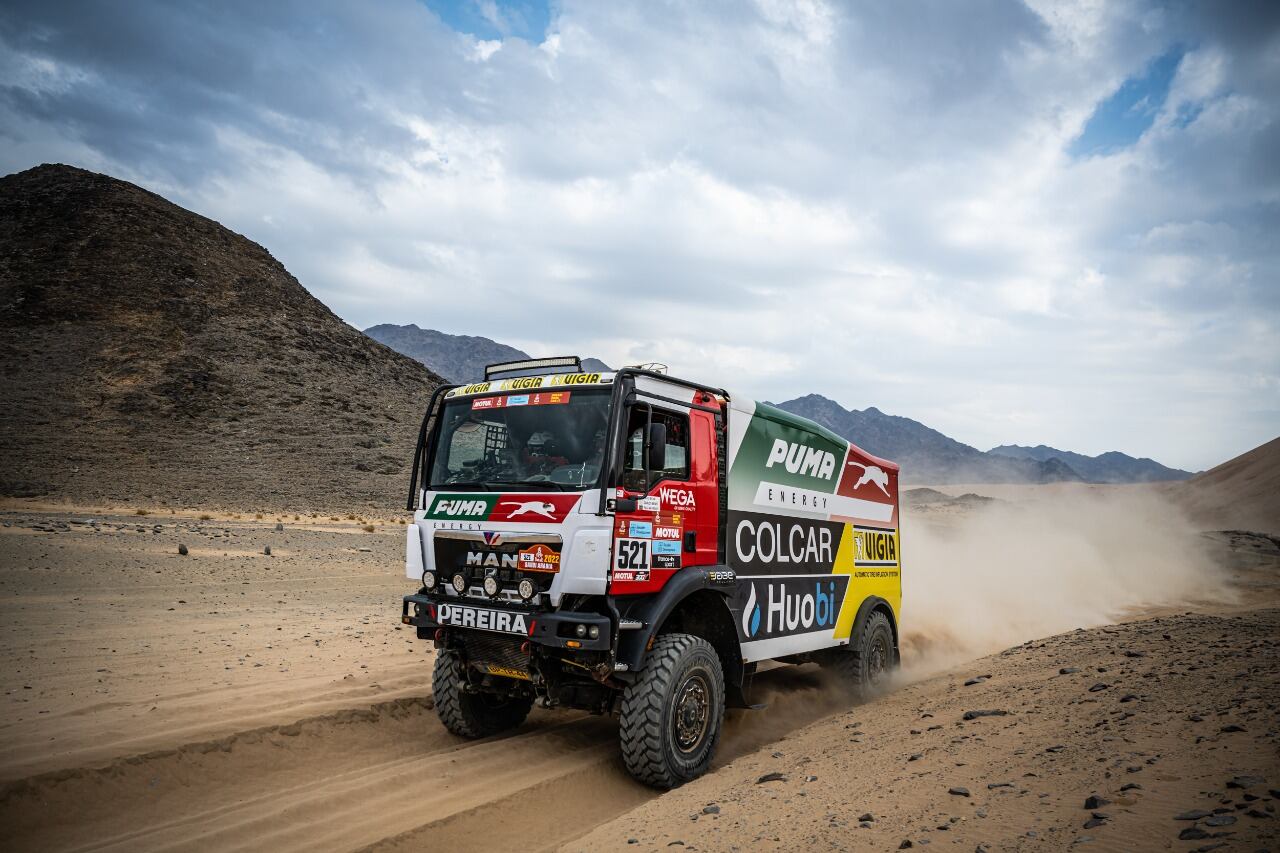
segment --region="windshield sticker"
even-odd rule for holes
[[[475,410],[494,409],[522,406],[555,405],[568,403],[571,398],[571,392],[567,391],[545,392],[532,394],[510,395],[478,398],[473,400],[471,408]]]
[[[570,373],[545,376],[535,376],[512,378],[504,380],[475,383],[452,389],[445,394],[446,398],[451,398],[481,394],[491,391],[531,391],[539,389],[572,386],[609,384],[612,380],[614,374],[588,373]]]

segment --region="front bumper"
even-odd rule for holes
[[[524,610],[467,598],[415,594],[403,596],[401,623],[416,627],[419,638],[429,638],[440,628],[451,631],[479,631],[515,638],[523,635],[534,644],[563,649],[607,652],[611,650],[612,623],[609,617],[596,613]],[[461,624],[453,610],[472,611],[468,624]],[[587,626],[586,636],[578,636],[577,625]],[[595,626],[599,635],[592,639],[590,629]],[[511,625],[523,625],[526,630],[518,632]],[[441,605],[451,610],[441,612]]]

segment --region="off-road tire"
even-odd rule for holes
[[[620,716],[620,743],[625,766],[635,779],[654,787],[668,790],[705,773],[710,764],[721,732],[724,712],[725,691],[722,667],[714,648],[704,639],[682,632],[661,635],[654,644],[636,680],[624,690]]]
[[[466,674],[464,665],[457,655],[441,651],[436,656],[433,674],[433,695],[436,712],[447,730],[456,735],[472,739],[487,737],[516,727],[524,721],[532,706],[533,698],[526,696],[501,696],[494,694],[463,692]]]
[[[843,689],[847,690],[857,701],[867,701],[886,692],[891,674],[897,667],[891,624],[882,611],[871,612],[858,635],[853,637],[846,648],[834,650],[828,662],[829,668],[835,672]]]

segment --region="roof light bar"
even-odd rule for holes
[[[568,367],[573,369],[565,372],[581,372],[581,359],[577,356],[561,357],[543,358],[490,364],[486,366],[484,377],[486,381],[492,378],[497,374],[547,368],[561,368]]]

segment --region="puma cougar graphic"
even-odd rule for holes
[[[555,505],[549,502],[537,501],[522,502],[507,501],[499,503],[502,506],[513,506],[517,507],[506,515],[508,519],[525,514],[532,514],[544,517],[554,521]]]
[[[868,482],[872,482],[884,493],[886,497],[890,496],[887,489],[888,475],[884,470],[877,466],[868,466],[855,462],[850,461],[847,465],[859,467],[863,469],[863,474],[853,487],[855,491],[860,488]]]

